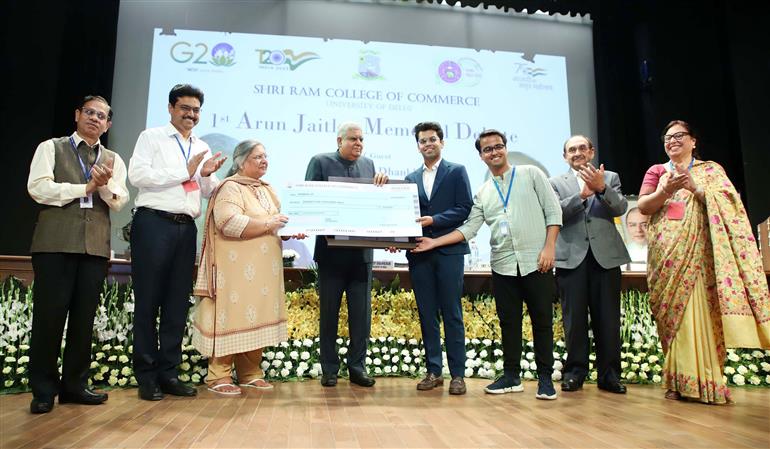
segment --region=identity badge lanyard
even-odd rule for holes
[[[174,137],[184,158],[186,163],[190,160],[189,159],[191,151],[192,138],[189,139],[189,141],[188,148],[186,153],[181,143],[176,135],[174,135]]]
[[[181,184],[185,192],[188,193],[193,192],[199,190],[198,184],[195,180],[189,179]],[[191,153],[192,137],[189,140],[188,148],[186,153],[180,141],[175,134],[174,137],[184,158],[186,163],[189,162],[189,158]]]
[[[672,201],[669,201],[666,207],[666,215],[667,219],[674,220],[683,220],[685,213],[685,202],[677,197],[677,198]],[[672,160],[669,164],[672,174],[675,173],[675,168]],[[694,164],[695,158],[692,158],[690,163],[688,167],[688,171],[690,171]]]
[[[503,205],[503,209],[504,215],[503,219],[499,222],[498,227],[501,235],[506,237],[509,233],[509,224],[507,218],[507,206],[509,201],[512,188],[513,180],[515,176],[515,167],[513,167],[506,196],[504,197],[499,185],[493,177],[493,182]]]
[[[90,168],[86,166],[77,150],[77,146],[73,137],[70,135],[69,141],[79,163],[85,179],[87,183],[91,180],[91,175],[90,170],[96,163],[100,159],[101,147],[97,148],[97,153],[93,163]],[[80,197],[80,208],[93,208],[93,198],[92,193],[88,193],[85,197]]]
[[[675,168],[673,163],[674,162],[670,160],[669,163],[670,169],[672,173],[675,172]],[[694,164],[695,158],[693,157],[688,167],[688,171],[690,171]]]

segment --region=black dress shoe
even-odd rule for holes
[[[337,374],[323,374],[321,378],[321,385],[325,387],[335,387],[337,384]]]
[[[374,378],[370,377],[363,373],[356,373],[350,372],[350,382],[363,387],[372,387],[376,382]]]
[[[561,390],[567,392],[573,392],[582,389],[582,383],[572,378],[563,380],[561,386]]]
[[[150,383],[140,384],[138,390],[138,395],[140,399],[150,401],[158,401],[163,400],[164,396],[157,384],[153,382],[154,383]]]
[[[611,382],[604,384],[598,384],[598,388],[602,390],[617,394],[626,394],[627,391],[626,386],[617,381]]]
[[[50,412],[54,406],[54,402],[53,398],[47,399],[43,399],[33,398],[30,404],[30,412],[33,414],[42,414]]]
[[[181,382],[178,378],[173,378],[162,382],[160,382],[160,389],[163,393],[172,395],[177,396],[192,397],[197,395],[197,389],[191,386]]]
[[[108,395],[105,393],[98,393],[94,392],[89,389],[84,389],[77,392],[60,391],[58,398],[60,404],[72,403],[88,405],[99,405],[108,400]]]

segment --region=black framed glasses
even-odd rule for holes
[[[485,147],[481,149],[481,152],[486,155],[490,154],[494,151],[500,151],[506,148],[505,144],[500,143],[495,145]]]
[[[684,137],[690,135],[690,133],[686,132],[677,132],[677,133],[666,135],[661,136],[662,142],[664,143],[668,143],[672,140],[679,142],[681,142]]]

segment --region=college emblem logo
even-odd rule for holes
[[[455,61],[447,60],[441,63],[438,68],[438,75],[440,79],[446,83],[452,84],[457,82],[461,79],[462,75],[462,70],[459,64],[458,65]]]
[[[359,52],[358,68],[356,78],[371,80],[384,79],[381,75],[380,57],[378,52],[369,50],[363,50]]]
[[[480,83],[483,74],[483,70],[480,64],[475,59],[464,57],[457,60],[446,60],[440,63],[437,69],[438,78],[445,83],[466,86],[474,86]]]

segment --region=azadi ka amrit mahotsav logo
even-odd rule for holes
[[[284,66],[293,72],[302,65],[312,60],[320,59],[320,57],[317,53],[311,52],[303,52],[295,54],[293,50],[289,49],[279,50],[257,49],[259,64],[266,66],[273,66],[276,68]]]
[[[547,74],[547,70],[543,68],[537,67],[527,67],[523,69],[524,74],[528,76],[533,79]]]

